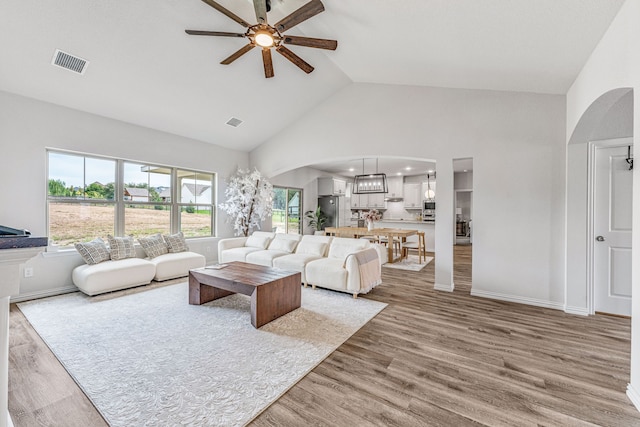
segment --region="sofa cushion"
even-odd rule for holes
[[[346,289],[347,283],[347,270],[343,267],[344,261],[337,258],[322,258],[308,262],[305,268],[305,274],[307,282],[314,285],[334,289]]]
[[[222,263],[232,262],[235,261],[246,262],[246,258],[248,254],[257,251],[261,251],[261,249],[253,247],[237,247],[235,248],[229,249],[222,251],[219,255],[219,262]]]
[[[142,237],[138,239],[140,244],[149,258],[154,258],[161,255],[168,253],[168,248],[161,234],[157,233],[153,235],[148,237]]]
[[[289,252],[279,251],[269,249],[267,250],[260,250],[249,253],[246,255],[245,262],[270,267],[273,265],[274,258],[290,254]]]
[[[132,236],[119,237],[115,237],[109,234],[107,237],[109,243],[110,251],[110,256],[111,260],[119,260],[136,257],[136,254],[134,244],[134,240]]]
[[[278,238],[278,234],[271,242],[268,247],[268,250],[272,250],[277,251],[288,253],[292,253],[295,249],[298,243],[297,239]]]
[[[326,236],[306,235],[302,237],[302,238],[296,249],[295,253],[302,254],[314,255],[320,257],[325,256],[330,243],[333,238],[330,236]]]
[[[189,251],[189,248],[182,232],[178,232],[178,233],[170,235],[163,235],[163,237],[167,247],[169,253],[178,253],[182,252]]]
[[[246,247],[249,247],[261,249],[266,249],[271,241],[271,238],[267,236],[254,234],[249,236],[245,244]]]
[[[348,255],[363,249],[370,247],[370,242],[364,239],[342,238],[334,238],[331,243],[329,248],[329,252],[328,257],[342,260],[342,261],[346,260]]]
[[[110,260],[110,252],[105,243],[102,239],[98,237],[89,242],[81,243],[76,243],[74,246],[87,265],[93,265]]]
[[[297,250],[296,248],[296,253],[320,257],[324,256],[328,247],[328,243],[316,242],[312,242],[308,241],[299,243]]]
[[[116,261],[107,261],[93,265],[82,265],[74,269],[72,273],[72,278],[75,285],[83,292],[89,295],[93,295],[140,285],[147,284],[153,279],[156,269],[155,265],[147,260],[136,258],[130,258]]]
[[[306,279],[305,268],[306,264],[314,260],[322,258],[323,257],[311,254],[300,253],[296,253],[292,254],[288,254],[283,256],[277,257],[273,259],[273,267],[292,271],[296,271],[301,273],[301,278],[302,282],[306,283]]]
[[[187,251],[184,252],[163,254],[150,260],[155,266],[155,271],[154,280],[160,281],[180,277],[187,276],[190,269],[201,268],[205,266],[206,260],[203,255]]]

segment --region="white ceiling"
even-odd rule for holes
[[[48,1],[24,0],[2,2],[0,9],[0,90],[11,92],[247,152],[273,136],[352,81],[412,85],[523,91],[564,95],[624,0],[323,0],[327,10],[286,33],[339,40],[338,50],[328,51],[294,46],[290,48],[317,69],[308,76],[281,56],[274,53],[275,78],[264,79],[259,50],[251,51],[227,67],[218,63],[246,43],[244,39],[187,36],[183,29],[195,29],[242,32],[242,27],[199,0],[127,1],[81,0]],[[56,48],[91,61],[83,77],[49,65]],[[224,6],[251,23],[256,20],[250,0],[218,0]],[[304,4],[306,0],[275,0],[268,18],[272,23]],[[237,129],[224,124],[232,116],[245,121]]]

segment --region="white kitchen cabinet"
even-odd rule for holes
[[[357,194],[352,194],[350,198],[350,203],[351,209],[360,209],[363,207],[361,203],[363,195]],[[366,195],[364,195],[365,200],[366,199]]]
[[[384,200],[385,196],[384,192],[379,194],[353,194],[351,197],[351,209],[382,209],[386,208]]]
[[[422,199],[421,194],[421,183],[405,183],[404,186],[404,205],[405,209],[421,209],[421,203]]]
[[[403,177],[391,177],[387,179],[388,192],[386,197],[391,198],[403,198]]]
[[[334,178],[318,178],[318,196],[332,195],[343,196],[346,192],[346,181]]]
[[[368,198],[367,203],[367,207],[372,208],[377,208],[377,209],[386,207],[385,206],[385,200],[384,202],[385,194],[384,193],[370,194],[366,195]]]

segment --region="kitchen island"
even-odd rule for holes
[[[425,233],[426,252],[435,252],[435,221],[429,221],[406,220],[396,219],[382,219],[382,220],[375,222],[375,228],[388,228],[409,229],[421,231]],[[406,241],[417,241],[417,236],[409,236]]]

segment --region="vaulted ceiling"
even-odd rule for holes
[[[228,66],[219,62],[247,43],[244,39],[189,36],[183,30],[190,29],[243,32],[243,28],[200,0],[156,0],[117,1],[77,0],[52,1],[20,0],[0,4],[0,89],[14,93],[247,152],[273,136],[345,86],[355,82],[501,90],[565,94],[624,0],[322,0],[327,10],[286,33],[339,40],[338,50],[330,51],[294,46],[290,48],[316,68],[309,76],[282,57],[274,54],[275,77],[265,80],[259,51],[255,49]],[[50,65],[56,48],[90,61],[83,76]],[[249,22],[256,22],[251,0],[217,0],[225,7]],[[268,20],[273,23],[304,4],[307,0],[274,0]],[[244,121],[236,128],[225,124],[232,116]]]

